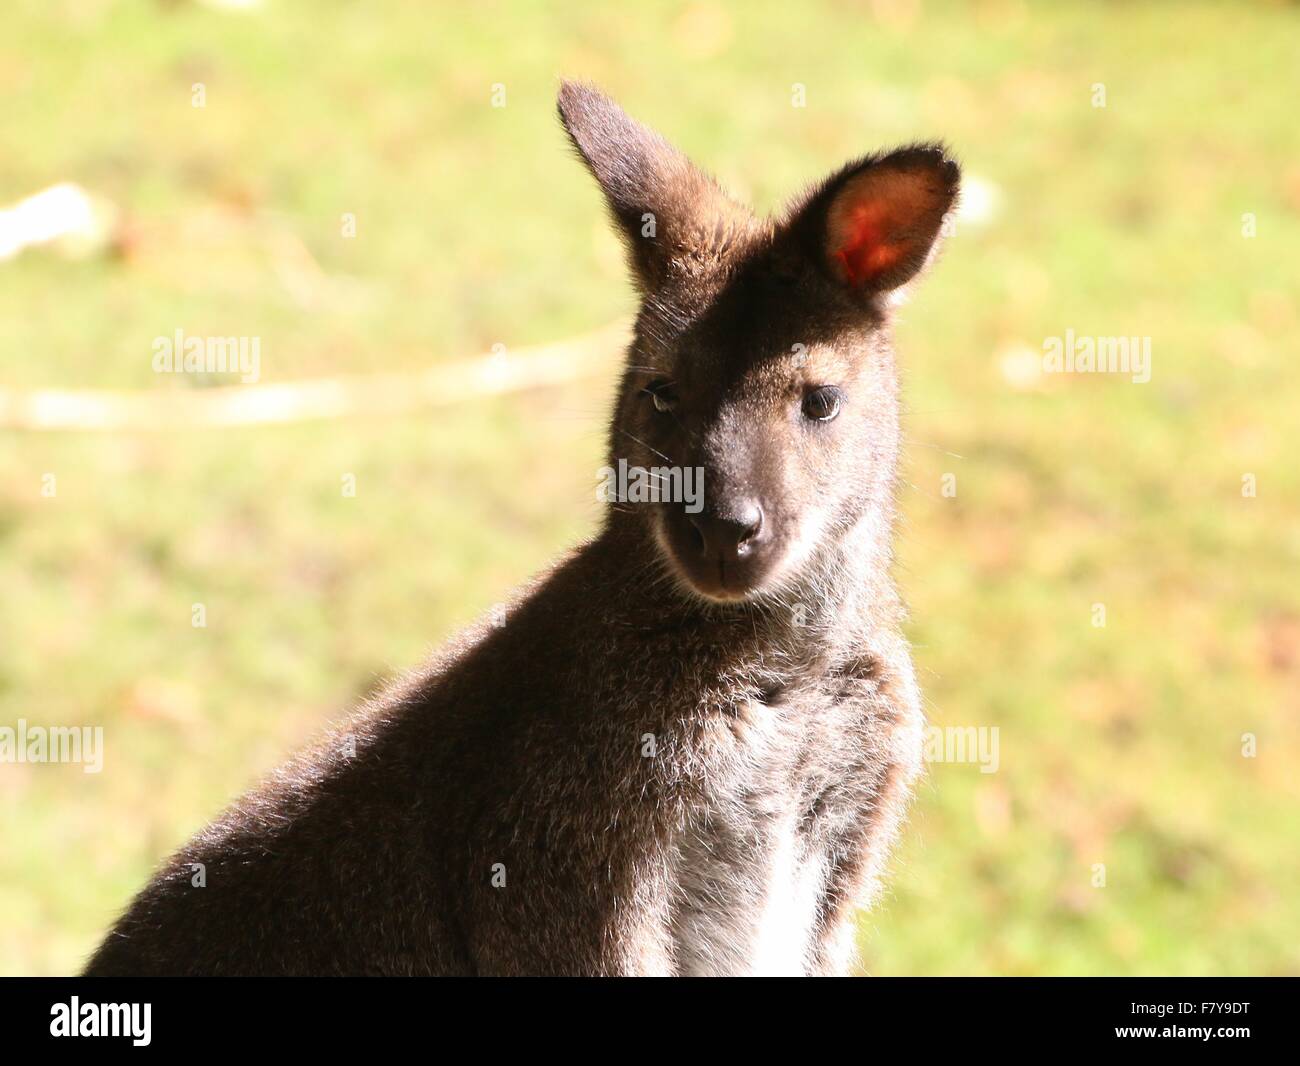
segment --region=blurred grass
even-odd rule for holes
[[[560,17],[524,4],[487,3],[431,15],[426,5],[274,0],[241,15],[186,3],[24,0],[10,9],[0,49],[0,204],[69,179],[118,204],[125,220],[120,255],[81,262],[38,251],[0,265],[0,383],[14,387],[186,388],[151,373],[151,338],[173,332],[260,335],[263,380],[421,367],[433,360],[578,334],[631,310],[631,296],[593,187],[566,151],[551,105],[558,74],[595,79],[765,210],[848,157],[893,142],[940,135],[1002,202],[990,224],[964,226],[902,319],[909,445],[899,569],[932,720],[1000,729],[1001,769],[934,764],[905,837],[889,898],[862,923],[870,973],[1300,973],[1300,522],[1296,446],[1300,149],[1296,8],[1280,5],[846,3],[573,5]],[[527,397],[469,401],[431,416],[170,435],[0,434],[0,720],[105,725],[105,770],[0,765],[0,973],[70,972],[158,859],[384,673],[403,668],[591,528],[608,379]],[[1153,337],[1153,381],[1024,375],[1025,353],[1063,332]],[[189,625],[194,602],[207,605],[207,629]],[[794,82],[807,85],[807,108],[789,106]],[[1240,236],[1244,212],[1258,216],[1258,237]],[[488,106],[493,83],[506,85],[507,107]],[[1242,734],[1258,737],[1258,757],[1241,757]],[[356,214],[356,239],[341,237],[342,214]],[[1242,474],[1257,476],[1258,497],[1242,498]],[[206,85],[207,107],[190,107],[193,83]],[[57,475],[57,497],[41,497],[43,474]],[[941,495],[943,474],[957,474],[956,498]]]

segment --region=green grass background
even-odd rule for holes
[[[0,204],[72,179],[120,209],[119,252],[80,260],[38,250],[0,264],[0,385],[177,390],[210,383],[151,373],[151,338],[173,332],[260,335],[263,381],[422,368],[440,360],[578,334],[630,312],[632,299],[593,184],[569,154],[552,112],[558,75],[593,78],[764,210],[848,157],[895,142],[942,136],[1001,204],[985,225],[964,224],[900,321],[908,434],[899,566],[930,717],[937,724],[999,728],[1000,770],[936,763],[921,790],[886,900],[861,923],[864,964],[871,974],[1300,973],[1300,475],[1297,471],[1300,200],[1300,11],[1285,4],[772,3],[446,4],[269,0],[242,14],[189,3],[18,0],[0,38]],[[104,725],[106,767],[0,765],[0,973],[71,972],[160,857],[385,675],[404,668],[592,528],[604,412],[619,352],[605,377],[526,396],[464,399],[439,412],[253,429],[107,434],[0,431],[0,722]],[[1100,376],[1024,379],[1013,371],[1064,330],[1153,338],[1153,381]],[[207,629],[190,626],[192,603],[207,605]],[[356,214],[356,239],[340,237],[342,213]],[[492,84],[505,84],[507,107],[490,107]],[[807,107],[791,107],[792,84],[806,85]],[[57,475],[57,497],[41,496],[43,474]],[[206,85],[206,108],[191,107],[193,83]]]

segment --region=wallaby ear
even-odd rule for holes
[[[706,256],[720,251],[737,229],[753,217],[723,193],[720,188],[659,134],[630,118],[618,105],[593,87],[565,80],[558,95],[558,112],[570,139],[602,189],[613,218],[627,247],[634,275],[643,289],[652,290],[663,280],[675,258]]]
[[[941,145],[917,145],[853,162],[832,176],[795,212],[789,224],[812,257],[837,281],[862,294],[883,293],[900,287],[920,272],[936,250],[945,218],[955,206],[959,192],[960,168]]]

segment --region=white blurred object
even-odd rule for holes
[[[99,252],[110,242],[114,226],[115,212],[111,205],[94,197],[73,183],[61,183],[35,194],[0,212],[0,260],[11,259],[26,248],[50,244],[71,257],[82,258]]]
[[[973,175],[963,176],[958,213],[958,220],[976,226],[989,223],[997,215],[1001,202],[1001,194],[997,186],[986,180]]]
[[[1043,386],[1043,376],[1042,355],[1027,345],[1021,344],[1012,344],[1001,349],[997,356],[999,370],[1002,378],[1012,389],[1023,392],[1037,390]]]

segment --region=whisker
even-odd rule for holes
[[[618,431],[663,459],[670,464],[675,465],[675,461],[663,453],[659,451],[621,427],[616,427]]]

